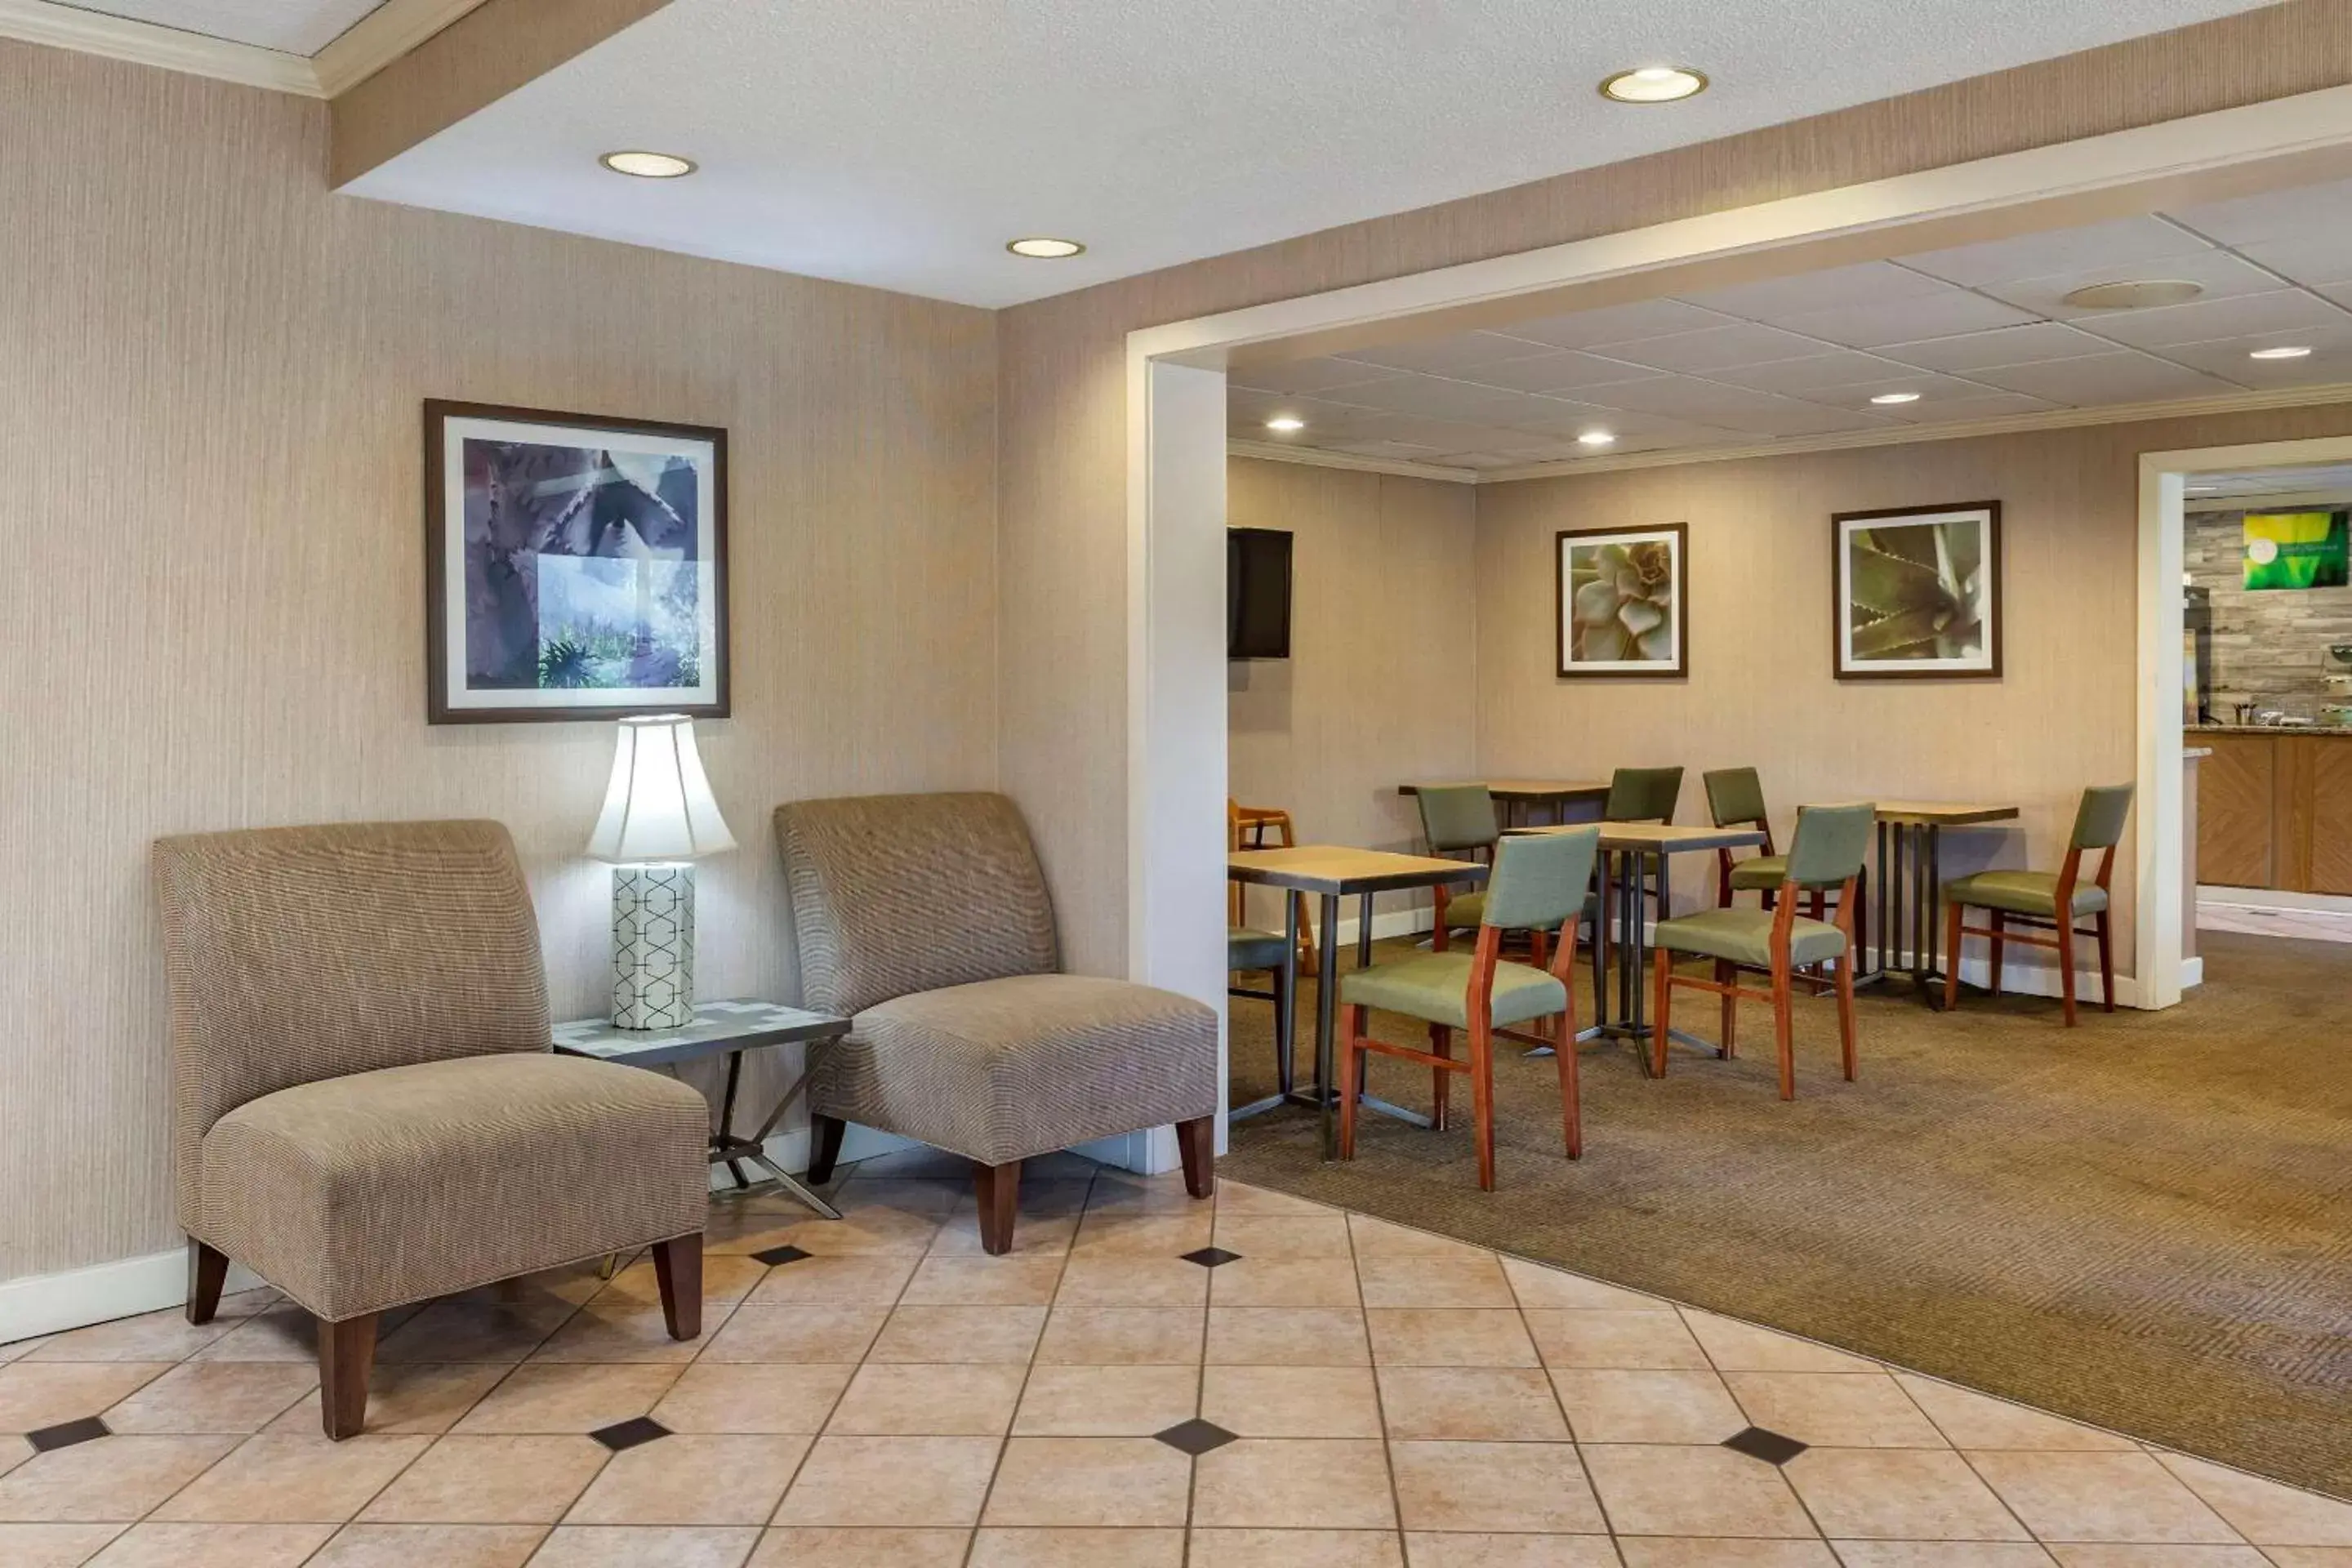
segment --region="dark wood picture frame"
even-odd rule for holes
[[[2003,570],[2001,502],[1994,499],[1946,504],[1838,512],[1831,517],[1832,675],[1839,680],[1934,679],[1953,680],[2001,679],[2006,614]],[[1986,645],[1988,662],[1980,668],[1900,668],[1892,660],[1883,667],[1850,668],[1847,657],[1849,610],[1846,538],[1849,524],[1890,522],[1899,519],[1920,522],[1968,513],[1982,513],[1987,535],[1983,567],[1991,590],[1986,601]]]
[[[696,718],[726,718],[732,711],[728,524],[729,482],[728,434],[725,428],[429,398],[423,403],[427,717],[429,724],[600,721],[632,716],[678,713]],[[589,439],[603,432],[707,443],[712,453],[711,510],[708,531],[712,587],[711,621],[715,663],[708,701],[625,700],[559,706],[455,706],[451,705],[446,574],[453,564],[448,546],[447,426],[452,419],[495,420],[574,429]]]
[[[1555,635],[1558,676],[1564,679],[1687,679],[1691,632],[1688,609],[1688,524],[1679,522],[1633,527],[1563,530],[1556,531],[1553,558],[1555,572]],[[1673,561],[1672,606],[1675,655],[1672,661],[1613,661],[1598,665],[1578,665],[1570,658],[1569,620],[1568,553],[1572,540],[1639,539],[1644,536],[1671,536]]]

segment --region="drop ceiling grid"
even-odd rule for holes
[[[1858,264],[1712,291],[1235,373],[1231,433],[1263,444],[1266,417],[1292,413],[1309,426],[1283,443],[1385,460],[1482,469],[2104,406],[2352,381],[2352,181],[1967,247]],[[2178,276],[2200,282],[2207,291],[2186,305],[2101,313],[2063,305],[2063,295],[2093,282]],[[2251,348],[2305,342],[2319,351],[2305,361],[2252,362]],[[1869,396],[1899,390],[1921,394],[1914,404],[1874,409]],[[1573,439],[1584,428],[1607,428],[1619,438],[1596,449]]]

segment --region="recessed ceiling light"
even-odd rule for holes
[[[2308,357],[2314,351],[2310,346],[2280,346],[2251,351],[2249,357],[2255,360],[2265,361],[2289,360]]]
[[[1268,419],[1265,423],[1265,429],[1279,433],[1293,433],[1306,428],[1306,422],[1301,418],[1291,416],[1278,416]]]
[[[2137,279],[2097,283],[2074,289],[2063,297],[2063,303],[2081,310],[2136,310],[2177,305],[2198,299],[2205,290],[2201,284],[2183,279]]]
[[[1612,100],[1631,104],[1653,104],[1677,101],[1696,96],[1710,85],[1706,74],[1686,67],[1648,67],[1615,73],[1600,83],[1600,93]]]
[[[1919,401],[1921,395],[1916,392],[1892,392],[1873,395],[1869,400],[1874,405],[1890,405],[1907,404]]]
[[[1613,432],[1599,428],[1582,431],[1577,437],[1580,444],[1589,447],[1604,447],[1614,443],[1617,438]]]
[[[1041,237],[1017,238],[1008,243],[1006,248],[1013,254],[1029,258],[1067,258],[1082,254],[1087,248],[1082,243],[1066,238]]]
[[[671,179],[691,174],[697,171],[698,165],[691,160],[676,155],[645,151],[616,151],[602,155],[600,163],[613,172],[635,177],[653,179]]]

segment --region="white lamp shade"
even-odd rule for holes
[[[676,714],[621,720],[617,747],[604,805],[587,847],[590,857],[615,863],[691,860],[737,847],[719,809],[698,756],[690,719]]]

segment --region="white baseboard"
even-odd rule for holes
[[[2352,896],[2298,892],[2281,889],[2201,885],[2197,889],[2197,904],[2261,909],[2308,910],[2341,913],[2352,912]]]
[[[184,1247],[75,1269],[0,1282],[0,1343],[56,1333],[116,1319],[183,1305],[187,1298],[187,1256]],[[256,1288],[265,1282],[240,1266],[231,1266],[225,1290],[234,1292]]]
[[[1425,908],[1376,912],[1372,923],[1372,934],[1376,941],[1424,933],[1432,930],[1433,917],[1431,910]],[[1343,947],[1357,942],[1360,921],[1353,916],[1347,916],[1339,921],[1337,928],[1340,943]]]
[[[2185,989],[2201,985],[2204,979],[2203,958],[2200,955],[2184,958],[2181,963],[2180,984]]]

